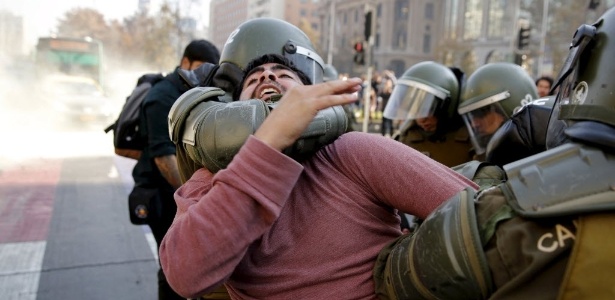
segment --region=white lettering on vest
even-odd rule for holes
[[[537,245],[538,250],[549,253],[555,251],[558,247],[561,248],[565,247],[565,241],[569,239],[575,240],[575,236],[572,232],[565,227],[559,224],[555,224],[555,235],[552,233],[546,233],[541,236],[538,240]]]

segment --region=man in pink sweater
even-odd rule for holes
[[[177,214],[160,247],[160,259],[169,283],[180,294],[186,297],[199,297],[224,283],[233,299],[376,299],[372,272],[378,252],[401,234],[397,209],[424,218],[442,203],[468,186],[476,187],[473,183],[443,165],[396,141],[377,135],[354,132],[344,134],[306,159],[296,160],[282,153],[298,139],[320,109],[354,102],[361,83],[359,77],[305,86],[299,73],[286,63],[266,63],[246,71],[239,100],[255,98],[269,100],[274,93],[284,95],[254,134],[250,135],[228,166],[214,174],[205,168],[200,169],[176,192]]]

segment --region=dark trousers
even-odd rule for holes
[[[148,224],[153,234],[157,244],[157,249],[159,252],[160,245],[164,236],[170,227],[175,216],[177,208],[174,199],[172,190],[160,190],[161,210],[160,219],[152,223]],[[176,293],[170,286],[167,281],[159,261],[158,280],[158,300],[181,299],[185,299]]]

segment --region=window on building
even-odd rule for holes
[[[304,9],[300,9],[300,16],[305,17],[307,16],[307,11]]]
[[[432,3],[426,3],[425,8],[425,18],[429,20],[433,20],[434,18],[434,4]]]
[[[423,37],[423,52],[424,54],[428,54],[431,53],[431,36],[429,33],[425,33]]]
[[[491,38],[503,37],[505,34],[505,25],[506,1],[498,1],[491,0],[489,3],[489,23],[487,23],[487,36]]]
[[[447,5],[447,10],[444,15],[445,29],[446,33],[445,34],[448,38],[453,40],[457,38],[458,23],[459,4],[459,0],[449,0],[451,5]]]
[[[394,9],[393,32],[392,49],[405,49],[407,42],[407,35],[409,15],[409,0],[395,0]]]
[[[465,18],[464,35],[464,39],[468,40],[471,39],[475,39],[479,38],[481,34],[482,20],[482,13],[483,13],[481,0],[468,0],[466,3]]]
[[[382,11],[382,3],[378,3],[377,6],[376,11],[376,15],[377,17],[381,17]]]
[[[407,35],[406,31],[396,31],[394,37],[394,41],[393,45],[392,45],[394,49],[405,49],[406,47],[406,43]]]
[[[404,60],[391,60],[389,64],[389,68],[386,69],[392,70],[398,77],[400,75],[398,74],[403,74],[406,70],[406,64]]]

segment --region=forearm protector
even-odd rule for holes
[[[269,104],[257,99],[238,101],[227,103],[218,101],[218,97],[224,95],[224,91],[216,88],[204,87],[197,87],[187,92],[176,101],[169,115],[169,128],[171,138],[179,147],[183,147],[188,155],[195,163],[205,167],[212,172],[216,172],[226,167],[237,153],[248,137],[258,129],[273,108],[274,110],[277,103]],[[347,125],[347,118],[341,105],[320,110],[297,141],[290,147],[284,150],[285,154],[296,159],[304,157],[313,153],[322,146],[331,142],[345,132]]]
[[[312,154],[321,147],[330,143],[342,134],[345,133],[348,126],[348,118],[342,106],[334,106],[319,111],[312,121],[293,145],[283,151],[287,155],[296,159],[300,159],[304,157]],[[277,103],[267,104],[271,110],[275,109]]]
[[[438,208],[423,222],[414,235],[407,235],[403,236],[380,252],[374,271],[374,276],[376,283],[376,291],[380,299],[487,299],[493,291],[493,284],[486,258],[483,252],[480,235],[477,224],[473,190],[468,188],[446,202]]]

